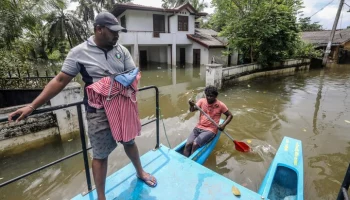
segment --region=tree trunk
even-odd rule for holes
[[[71,40],[69,34],[67,32],[67,36],[70,46],[70,48],[73,48]]]
[[[88,31],[90,31],[89,26],[87,21],[85,21],[87,30],[85,32],[85,36],[86,38],[84,39],[88,39],[89,35],[87,34],[91,32]]]
[[[250,55],[251,63],[255,62],[254,61],[253,54],[253,49],[251,45],[250,50]]]

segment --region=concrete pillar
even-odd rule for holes
[[[173,34],[172,50],[172,65],[175,66],[176,66],[176,34]]]
[[[171,55],[172,57],[171,53],[172,49],[171,45],[168,45],[167,48],[167,64],[170,65],[171,65],[172,61],[171,63]]]
[[[206,67],[206,86],[207,86],[211,85],[216,87],[219,89],[221,89],[222,85],[222,71],[223,65],[221,64],[208,64]]]
[[[75,106],[74,107],[70,107],[54,111],[54,113],[56,116],[60,134],[61,136],[70,133],[77,131],[79,131],[79,123],[78,119],[77,110]],[[71,82],[57,95],[53,98],[50,101],[51,106],[55,106],[73,103],[78,102],[82,100],[81,96],[81,86],[79,83],[75,82]],[[85,117],[85,114],[83,113],[83,117]],[[83,111],[86,109],[82,108]]]
[[[138,40],[138,36],[136,31],[134,34],[135,41],[133,51],[134,51],[133,56],[134,54],[134,61],[136,66],[139,67],[139,55]]]

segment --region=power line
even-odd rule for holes
[[[322,8],[309,17],[310,19],[312,17],[321,11],[329,5],[335,1],[333,0],[327,4]]]

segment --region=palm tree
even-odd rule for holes
[[[45,26],[48,32],[48,47],[51,53],[54,47],[58,47],[60,42],[65,41],[67,37],[67,39],[71,48],[77,44],[87,39],[86,27],[82,23],[73,13],[69,11],[65,11],[67,7],[68,3],[66,0],[63,0],[59,2],[52,2],[52,9],[45,17],[47,23]]]
[[[78,17],[82,18],[85,23],[88,30],[89,30],[89,26],[88,23],[89,21],[93,21],[95,17],[95,12],[99,13],[101,10],[98,6],[96,2],[94,2],[91,0],[72,0],[72,2],[78,2],[79,4],[77,8],[76,13],[78,16]]]

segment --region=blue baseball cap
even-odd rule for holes
[[[118,31],[127,32],[127,29],[126,29],[120,25],[117,19],[112,13],[108,12],[100,12],[95,18],[94,22],[94,26],[101,25],[99,26],[104,26],[113,31]]]

